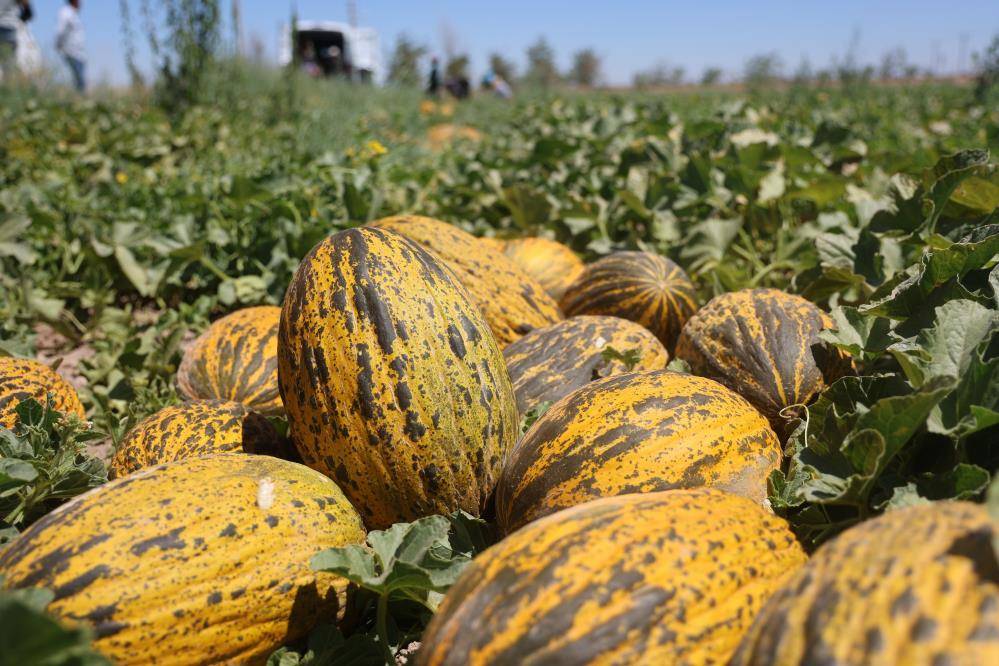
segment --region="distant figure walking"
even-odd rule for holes
[[[513,95],[512,89],[507,81],[490,69],[483,78],[481,87],[486,90],[490,90],[498,97],[505,99],[510,99]]]
[[[56,49],[62,55],[70,69],[73,78],[74,86],[78,92],[84,92],[86,88],[85,70],[86,55],[84,29],[79,15],[80,5],[80,0],[67,0],[67,4],[60,9],[58,16],[56,32]]]
[[[437,57],[433,57],[431,63],[431,67],[427,90],[427,94],[436,98],[439,95],[440,83],[439,62]]]
[[[30,20],[32,13],[31,7],[28,0],[0,0],[0,80],[7,78],[16,66],[16,61],[18,38],[18,31],[22,22]]]

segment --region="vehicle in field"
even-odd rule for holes
[[[281,31],[279,50],[279,63],[283,66],[290,64],[296,58],[316,76],[327,77],[342,77],[352,80],[368,83],[379,79],[382,67],[378,32],[374,28],[358,27],[334,21],[316,21],[306,20],[297,22],[293,31],[290,26],[284,26]]]

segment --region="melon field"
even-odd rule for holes
[[[482,97],[461,103],[424,99],[416,92],[319,83],[293,93],[279,86],[168,114],[137,93],[75,99],[21,90],[0,101],[0,664],[735,664],[999,664],[999,322],[999,109],[975,102],[969,88],[943,84],[733,92],[524,94],[512,103]]]

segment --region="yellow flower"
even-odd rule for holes
[[[367,144],[367,148],[373,155],[377,156],[385,154],[389,151],[387,149],[379,140],[370,140]]]
[[[115,175],[115,179],[118,184],[123,185],[128,182],[128,175],[122,171],[118,171]]]

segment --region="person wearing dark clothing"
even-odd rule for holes
[[[440,87],[439,61],[435,56],[431,63],[431,68],[427,90],[427,94],[434,97],[438,96]]]
[[[468,98],[470,96],[471,86],[469,79],[465,76],[458,76],[460,77],[449,79],[445,84],[445,88],[454,98],[461,100]]]

